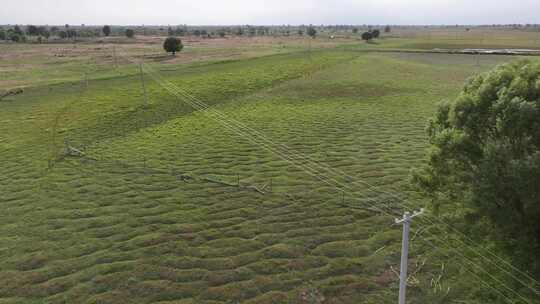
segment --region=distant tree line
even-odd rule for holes
[[[157,26],[139,26],[129,27],[105,25],[101,27],[80,25],[66,25],[62,26],[53,26],[19,25],[0,27],[0,40],[7,40],[15,42],[43,42],[51,40],[74,39],[105,37],[133,37],[137,35],[142,36],[157,36],[178,37],[189,36],[201,38],[254,37],[262,37],[267,36],[278,37],[299,36],[297,37],[308,36],[314,38],[320,34],[326,33],[330,36],[335,33],[348,32],[358,33],[358,27],[347,25],[302,25],[294,26],[290,25],[270,26],[255,26],[251,25],[231,26],[207,26],[197,27],[184,25],[170,26],[165,27]],[[364,24],[361,28],[370,27]]]
[[[179,37],[188,36],[207,39],[212,38],[241,37],[286,37],[293,36],[300,37],[307,36],[312,37],[342,35],[349,33],[360,35],[362,39],[368,42],[379,37],[383,32],[389,34],[392,30],[391,26],[349,25],[288,25],[266,26],[243,25],[237,26],[190,26],[186,25],[164,26],[134,26],[130,27],[106,25],[102,26],[66,25],[60,26],[48,26],[26,25],[0,26],[0,40],[6,40],[16,42],[43,42],[54,40],[70,39],[72,40],[88,38],[113,37],[154,36]],[[509,25],[487,25],[478,27],[490,27],[516,29],[533,31],[540,30],[540,24],[511,24]],[[434,28],[450,28],[454,27],[477,28],[457,25],[451,26],[428,26]],[[414,26],[395,26],[399,28],[419,28]]]
[[[88,27],[84,25],[76,26],[71,26],[67,24],[63,26],[40,26],[30,25],[24,26],[17,25],[0,27],[0,40],[16,42],[37,42],[39,43],[47,41],[51,39],[65,39],[88,38],[99,37],[103,36],[107,37],[113,35],[124,35],[129,38],[135,37],[135,30],[129,28],[125,29],[120,27],[116,28],[106,25],[101,28],[97,27]],[[141,34],[144,34],[144,30],[141,30]]]

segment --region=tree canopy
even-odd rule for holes
[[[14,33],[18,35],[24,35],[23,31],[21,29],[18,25],[15,25],[13,29]]]
[[[310,37],[315,38],[317,33],[317,30],[312,26],[311,26],[307,29],[307,33]]]
[[[431,145],[427,167],[413,173],[414,181],[431,196],[436,211],[459,210],[473,227],[485,223],[482,228],[520,263],[532,270],[540,277],[540,177],[540,64],[527,61],[520,61],[499,66],[490,72],[478,76],[468,81],[460,95],[454,101],[441,104],[435,117],[429,122],[428,131]]]
[[[135,34],[134,31],[135,30],[130,29],[126,29],[125,33],[126,37],[131,38],[133,38]]]
[[[362,40],[365,40],[367,42],[373,38],[373,36],[371,32],[364,32],[361,36]]]
[[[173,37],[168,37],[165,41],[163,46],[165,51],[168,52],[172,53],[174,55],[177,53],[175,52],[179,52],[183,49],[183,45],[182,42],[179,38]]]
[[[39,33],[38,27],[33,25],[29,25],[26,27],[26,31],[27,35],[32,36],[37,36]]]
[[[103,34],[108,37],[111,33],[111,27],[109,25],[105,25],[102,29]]]

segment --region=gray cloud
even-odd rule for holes
[[[206,0],[192,1],[182,0],[23,0],[14,1],[2,0],[0,7],[0,24],[117,24],[219,24],[223,25],[234,24],[394,24],[481,24],[504,23],[540,23],[540,0],[355,0]]]

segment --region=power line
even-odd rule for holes
[[[317,169],[314,168],[307,165],[294,163],[294,160],[299,160],[286,155],[284,151],[269,148],[269,145],[276,144],[266,138],[255,130],[251,129],[239,122],[230,119],[228,120],[232,125],[227,123],[227,116],[211,108],[188,93],[184,92],[180,89],[167,81],[163,80],[159,75],[155,75],[151,72],[148,73],[154,78],[154,80],[178,97],[182,96],[191,99],[191,102],[187,101],[195,108],[201,110],[206,110],[216,117],[213,117],[230,130],[256,144],[261,145],[271,152],[276,154],[289,161],[310,174],[320,179],[331,186],[337,186],[334,184],[329,183],[329,180],[334,182],[342,188],[349,187],[333,179],[328,179],[321,178]],[[257,141],[247,136],[255,137],[251,134],[245,134],[249,131],[255,132],[255,136],[262,137],[263,143]],[[300,160],[312,161],[309,158],[295,152],[294,153],[293,157],[303,156]],[[391,193],[378,190],[368,189],[371,191],[378,193],[385,193],[395,196],[401,200],[401,198]],[[325,168],[319,164],[315,163],[311,165],[328,170],[332,171],[333,168]],[[478,254],[483,258],[494,263],[494,262],[479,253]],[[513,276],[515,278],[526,287],[531,288],[526,284],[525,284],[520,280]],[[467,246],[472,247],[457,238],[457,241],[461,242]],[[453,229],[455,229],[446,223],[444,224]],[[536,293],[538,292],[534,289],[531,289]],[[290,153],[290,149],[286,152]],[[429,222],[433,224],[433,220]],[[501,268],[504,272],[508,272]],[[288,147],[282,144],[287,149]],[[497,258],[501,259],[498,255]]]
[[[314,166],[325,169],[332,172],[343,175],[347,178],[353,179],[351,176],[341,172],[337,169],[325,167],[322,165],[313,161],[309,157],[296,152],[284,144],[277,144],[266,138],[257,131],[252,129],[237,121],[236,121],[240,126],[248,129],[248,131],[252,131],[258,135],[264,138],[271,144],[284,147],[290,155],[291,151],[295,156],[299,156],[308,161]],[[475,248],[456,238],[455,240],[463,244],[468,247],[478,255],[492,263],[502,271],[509,275],[529,289],[530,289],[537,294],[540,294],[536,289],[531,287],[513,274],[483,255]],[[355,183],[361,183],[369,187],[367,190],[380,194],[381,193],[391,195],[399,200],[403,200],[403,205],[408,201],[400,197],[393,193],[377,189],[375,186],[363,181],[358,181]],[[538,284],[536,280],[493,253],[489,251],[488,252],[506,264],[535,283]],[[473,241],[458,230],[454,228],[449,224],[442,220],[435,218],[437,220],[454,231],[466,237],[469,241]],[[197,100],[203,109],[209,109],[209,106],[198,100],[189,93],[183,93],[188,97]],[[183,92],[179,88],[171,84],[170,85],[178,91]],[[227,118],[223,113],[217,112],[223,117]],[[427,219],[433,224],[435,224],[432,220]],[[233,118],[229,120],[235,121]],[[160,81],[164,81],[161,78]]]
[[[476,254],[490,262],[498,268],[526,287],[531,290],[536,294],[540,294],[538,290],[519,279],[511,272],[501,267],[501,266],[485,256],[476,248],[457,238],[454,239],[466,246]],[[394,193],[378,189],[377,187],[372,185],[367,182],[360,180],[358,180],[352,183],[360,183],[368,186],[368,190],[373,192],[387,194],[394,197],[399,200],[401,200],[403,206],[411,209],[413,208],[411,203],[408,207],[405,203],[409,202],[406,198],[403,198]],[[526,273],[517,268],[504,259],[500,257],[488,249],[482,248],[488,253],[526,278],[532,281],[534,285],[540,285],[538,281]],[[435,220],[441,223],[454,232],[463,236],[471,242],[475,242],[460,231],[453,227],[452,225],[441,219],[433,217]],[[353,177],[337,169],[332,168],[332,170],[342,174],[346,178],[353,179]],[[286,144],[279,144],[287,149],[292,150]],[[436,223],[428,218],[428,219],[433,226]],[[304,157],[312,161],[308,155]]]
[[[489,272],[484,269],[479,265],[461,253],[461,252],[454,248],[450,248],[450,250],[463,258],[465,262],[469,263],[470,265],[488,275],[491,279],[511,292],[515,295],[522,299],[525,303],[530,304],[531,302],[527,299],[523,297],[520,293],[509,287],[506,284],[495,277]],[[451,257],[442,251],[439,246],[436,245],[432,242],[420,236],[420,239],[429,245],[436,250],[442,253],[447,257]],[[499,290],[490,284],[485,281],[486,280],[480,279],[485,283],[491,286],[492,289]],[[514,301],[510,300],[505,294],[504,296],[510,303],[514,303]],[[437,240],[443,242],[438,238],[434,236]],[[462,267],[466,269],[470,271],[467,267]]]

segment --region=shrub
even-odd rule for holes
[[[373,37],[373,36],[371,32],[364,32],[361,37],[361,38],[367,42],[371,40]]]
[[[126,37],[130,38],[134,38],[135,34],[133,30],[131,29],[126,29],[125,33]]]
[[[380,30],[378,29],[376,29],[371,32],[372,36],[374,39],[379,38],[380,34]]]
[[[14,42],[20,42],[21,38],[21,36],[16,34],[14,34],[10,36],[10,40]]]

